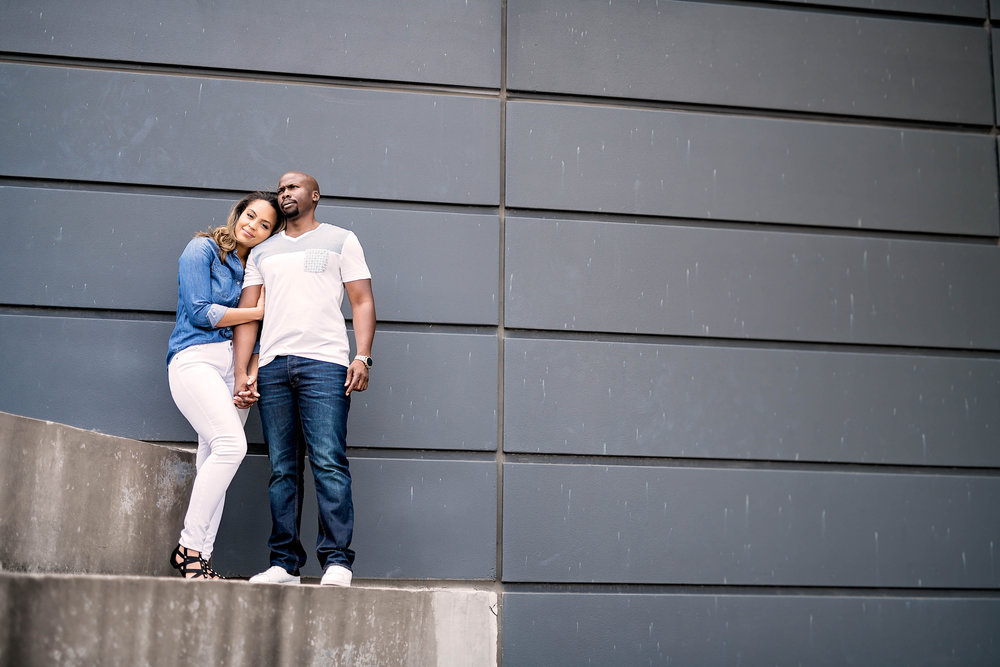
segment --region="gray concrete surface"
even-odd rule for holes
[[[47,575],[0,572],[0,632],[0,664],[7,665],[244,665],[353,665],[475,666],[497,664],[497,595],[490,591],[464,589],[334,588],[316,585],[268,586],[239,581],[203,582],[166,578],[97,575]]]
[[[122,574],[169,574],[168,554],[179,533],[195,472],[193,451],[155,445],[0,412],[0,454],[4,463],[0,468],[0,569],[17,571]]]
[[[360,585],[347,589],[320,587],[315,579],[297,587],[253,585],[244,580],[196,583],[175,577],[166,560],[182,521],[193,477],[193,452],[141,442],[0,412],[0,535],[0,644],[0,665],[171,665],[189,663],[221,665],[491,665],[497,664],[498,596],[494,591],[468,589],[390,588]]]

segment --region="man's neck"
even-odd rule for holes
[[[297,237],[302,235],[317,228],[320,223],[311,215],[304,215],[289,219],[286,222],[285,235],[291,237]]]

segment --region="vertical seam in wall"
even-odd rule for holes
[[[498,315],[497,338],[498,351],[497,444],[496,452],[497,480],[496,553],[496,575],[495,587],[497,598],[497,664],[502,664],[503,606],[502,556],[503,552],[503,484],[504,450],[503,436],[504,426],[504,402],[505,284],[505,253],[506,145],[506,103],[507,99],[506,78],[507,36],[507,0],[501,0],[501,10],[499,106],[499,187],[498,216],[499,226]]]
[[[997,118],[1000,111],[997,106],[998,94],[997,88],[998,84],[998,73],[995,66],[996,56],[994,49],[992,14],[992,3],[1000,0],[986,0],[986,15],[984,24],[986,31],[988,62],[990,74],[990,86],[993,93],[991,100],[994,112],[991,133],[993,140],[993,145],[996,173],[1000,174],[1000,152],[998,139],[1000,135]],[[995,239],[1000,246],[1000,228]]]

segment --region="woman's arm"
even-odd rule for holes
[[[216,249],[205,237],[198,237],[190,242],[178,261],[178,277],[182,307],[186,310],[189,319],[195,326],[205,329],[229,327],[250,322],[259,321],[263,318],[264,304],[263,292],[252,306],[241,301],[240,307],[230,307],[212,302],[211,272]]]
[[[214,324],[217,328],[233,326],[262,320],[264,315],[264,307],[265,299],[263,286],[261,286],[260,294],[255,307],[231,307],[226,309],[224,315]]]
[[[214,250],[212,244],[202,237],[196,237],[190,241],[178,260],[179,308],[183,309],[192,325],[204,329],[211,329],[215,327],[213,320],[217,311],[225,307],[212,303],[212,283],[211,274]]]

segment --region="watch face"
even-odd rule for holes
[[[366,362],[367,367],[371,368],[373,365],[373,361],[371,357],[366,357],[365,364]]]

